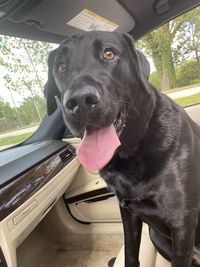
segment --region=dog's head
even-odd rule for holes
[[[113,125],[118,135],[120,134],[125,123],[127,111],[130,107],[137,112],[138,104],[142,102],[143,97],[149,95],[149,86],[147,82],[150,70],[149,65],[144,55],[135,48],[132,39],[127,34],[104,32],[89,32],[82,35],[73,36],[64,40],[58,48],[50,53],[48,61],[49,68],[48,81],[46,85],[47,106],[48,114],[53,113],[56,108],[55,96],[57,95],[61,102],[63,115],[66,125],[73,135],[79,137],[83,136],[85,132],[90,133],[100,129],[105,129]]]

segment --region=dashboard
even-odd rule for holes
[[[75,149],[67,143],[60,141],[56,144],[52,140],[52,143],[38,144],[33,148],[29,147],[26,151],[25,155],[22,148],[20,154],[13,153],[11,162],[4,157],[4,162],[0,161],[0,162],[4,168],[1,173],[0,202],[0,267],[17,267],[17,262],[16,251],[18,247],[50,210],[59,199],[60,199],[71,183],[80,165],[75,153]],[[15,166],[19,166],[24,163],[25,167],[18,168],[18,167],[12,170],[12,177],[10,177],[11,169],[9,169],[9,165],[16,159]],[[33,160],[30,165],[30,162],[28,159],[28,155],[32,155]],[[19,168],[22,171],[19,173]],[[12,148],[9,152],[14,150]],[[23,157],[26,156],[27,160]]]

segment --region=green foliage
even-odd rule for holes
[[[34,99],[31,97],[25,98],[23,102],[17,110],[20,118],[20,123],[24,125],[30,124],[33,123],[39,123],[40,119],[40,118],[36,109],[34,103],[35,102],[39,111],[40,116],[43,117],[46,113],[46,104],[45,99],[39,96],[35,96]]]
[[[198,7],[180,16],[147,35],[139,41],[139,46],[145,50],[145,52],[153,58],[154,64],[158,75],[162,83],[161,88],[164,89],[177,87],[176,86],[175,64],[183,64],[184,60],[190,59],[192,54],[194,58],[195,57],[197,64],[198,77],[200,78],[200,59],[199,55],[200,39],[200,7]]]
[[[145,49],[146,53],[150,55],[153,59],[156,70],[160,80],[162,81],[161,86],[162,89],[165,90],[174,87],[176,87],[176,81],[174,65],[172,55],[172,51],[171,46],[173,39],[175,29],[172,30],[171,24],[167,23],[158,29],[147,35],[142,39],[139,43],[140,46]]]
[[[0,98],[0,131],[9,129],[15,126],[14,123],[14,119],[16,115],[14,110],[11,108],[9,103],[2,100],[4,99]]]
[[[179,64],[184,62],[187,59],[191,57],[191,53],[194,52],[198,54],[198,52],[200,44],[200,7],[198,7],[194,9],[177,18],[176,21],[177,23],[181,24],[181,26],[175,37],[174,52],[174,61]]]
[[[0,99],[0,132],[6,131],[7,130],[21,127],[26,125],[30,125],[34,123],[40,123],[40,118],[36,109],[34,103],[36,104],[40,115],[42,116],[43,118],[46,113],[46,103],[44,98],[39,96],[35,96],[34,98],[30,97],[25,98],[20,106],[20,107],[15,108],[11,108],[10,104]]]
[[[8,92],[12,100],[12,107],[2,99],[0,99],[0,131],[17,128],[35,123],[39,123],[46,113],[46,104],[43,95],[43,85],[45,84],[47,76],[47,62],[48,52],[54,48],[53,44],[48,43],[5,36],[0,36],[0,66],[3,74],[2,76],[5,87],[10,90]],[[20,106],[16,101],[14,91],[21,95],[22,100]]]
[[[149,81],[157,90],[161,91],[161,82],[160,77],[157,72],[154,72],[150,74]]]
[[[177,72],[177,81],[179,86],[185,86],[193,84],[198,82],[199,80],[198,72],[198,68],[196,60],[189,60],[182,64],[180,65],[182,66],[177,67],[176,74]]]
[[[45,83],[47,75],[47,60],[48,52],[53,49],[53,45],[49,43],[42,42],[29,40],[6,36],[0,36],[0,63],[4,73],[6,74],[3,77],[4,83],[6,88],[9,88],[11,95],[13,91],[19,92],[21,96],[27,97],[27,95],[31,95],[33,98],[38,95],[41,96],[43,95],[43,86]],[[14,97],[12,97],[14,106],[16,107]]]
[[[158,31],[159,30],[156,30],[146,35],[140,40],[137,42],[139,48],[145,50],[145,53],[153,58],[154,64],[158,73],[158,75],[161,75],[162,69],[161,52],[160,39],[160,35]]]

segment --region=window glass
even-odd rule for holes
[[[198,7],[180,16],[173,20],[147,35],[138,42],[139,47],[150,57],[151,69],[150,81],[155,87],[175,100],[176,102],[184,107],[200,103],[200,7]]]
[[[0,150],[4,149],[8,147],[22,142],[32,135],[35,130],[37,129],[46,113],[46,105],[43,92],[44,90],[44,85],[47,79],[47,60],[48,52],[56,46],[50,43],[36,41],[0,35],[0,113]]]

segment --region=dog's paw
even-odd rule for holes
[[[112,258],[108,261],[108,267],[113,267],[114,263],[115,263],[116,257]]]

